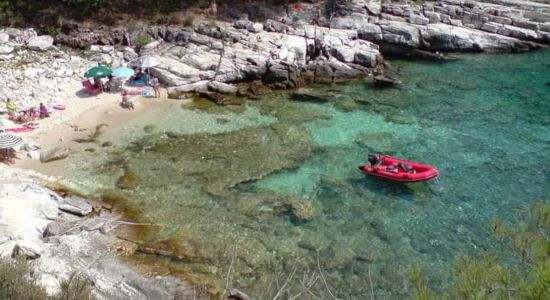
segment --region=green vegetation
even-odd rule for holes
[[[147,34],[142,34],[138,36],[137,36],[134,42],[135,46],[138,48],[140,48],[144,46],[152,41],[152,38]]]
[[[441,294],[436,293],[428,288],[420,271],[415,269],[411,274],[412,280],[416,288],[416,294],[414,298],[419,300],[438,299],[550,299],[550,205],[549,201],[534,203],[523,215],[519,222],[507,225],[500,221],[493,222],[492,229],[496,238],[505,245],[509,251],[510,257],[506,259],[497,257],[493,255],[485,254],[480,258],[465,256],[458,261],[454,269],[451,290]]]
[[[170,14],[189,14],[189,11],[194,9],[198,13],[206,13],[211,14],[215,7],[227,7],[232,9],[237,6],[245,8],[255,2],[262,5],[285,5],[296,2],[298,0],[264,0],[260,1],[236,0],[223,1],[215,0],[94,0],[51,0],[47,1],[39,0],[16,1],[12,0],[0,0],[0,25],[24,27],[28,25],[42,29],[45,25],[50,27],[49,32],[59,31],[62,25],[69,21],[91,21],[91,23],[111,25],[122,24],[128,24],[128,21],[143,21],[161,24],[179,23],[179,18]]]
[[[35,299],[68,300],[90,300],[94,299],[91,294],[90,283],[86,279],[79,275],[74,274],[70,275],[68,279],[63,281],[60,286],[60,290],[54,295],[48,295],[43,287],[38,284],[35,279],[29,276],[30,270],[26,261],[22,259],[18,259],[13,262],[7,259],[0,259],[0,299],[23,300]]]

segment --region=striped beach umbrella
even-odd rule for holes
[[[22,138],[18,136],[10,134],[0,134],[0,149],[11,148],[16,147],[22,143]]]

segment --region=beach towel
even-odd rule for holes
[[[23,127],[16,127],[14,128],[8,128],[4,130],[7,132],[12,132],[16,133],[21,132],[26,132],[31,131],[35,128]]]
[[[153,91],[151,87],[145,87],[141,92],[141,96],[147,97],[151,97],[153,93]]]

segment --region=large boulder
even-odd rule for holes
[[[498,33],[505,36],[514,37],[523,40],[530,40],[535,41],[539,38],[538,37],[537,33],[533,30],[518,27],[509,25],[505,25],[499,29]]]
[[[52,47],[54,39],[51,36],[47,35],[44,35],[40,36],[33,37],[28,41],[27,45],[29,49],[34,50],[40,51],[44,51]]]
[[[48,237],[61,235],[66,234],[72,234],[77,233],[80,231],[80,227],[78,225],[78,221],[69,221],[58,220],[48,223],[42,235],[44,238]]]
[[[60,210],[72,213],[81,216],[87,215],[92,212],[93,208],[91,204],[85,199],[80,197],[74,196],[69,196],[71,197],[62,198],[58,200],[58,206]]]
[[[254,24],[250,24],[247,28],[247,30],[253,33],[258,33],[262,32],[264,28],[262,23],[252,23]]]
[[[69,148],[65,146],[59,146],[61,147],[57,147],[47,150],[46,150],[40,153],[40,161],[43,163],[49,162],[57,160],[63,159],[69,156],[70,152]]]
[[[1,45],[8,42],[9,40],[9,35],[3,32],[0,32],[0,45]]]
[[[383,38],[381,27],[375,24],[365,24],[362,28],[358,29],[358,38],[374,42],[378,42],[382,40]]]
[[[6,46],[0,46],[0,55],[4,55],[12,53],[14,49],[14,47]]]
[[[169,87],[167,90],[168,94],[172,97],[182,95],[180,94],[195,92],[201,90],[206,90],[208,86],[209,81],[207,80],[201,80],[203,81],[198,81],[193,83],[177,86]]]
[[[451,51],[455,50],[466,51],[487,51],[491,52],[514,51],[525,51],[533,49],[537,47],[537,45],[529,42],[523,41],[517,39],[467,28],[457,27],[439,23],[437,24],[427,24],[426,30],[422,30],[422,38],[429,46],[430,50],[440,50]]]
[[[340,61],[346,63],[351,63],[354,61],[355,57],[355,53],[354,49],[349,46],[345,45],[341,45],[343,46],[338,46],[334,47],[330,50],[330,54]]]
[[[337,29],[355,29],[355,30],[363,28],[366,25],[370,23],[367,16],[363,14],[352,13],[351,15],[342,17],[336,17],[331,20],[330,27]]]
[[[220,93],[225,94],[233,94],[237,93],[238,89],[238,88],[232,85],[221,82],[216,81],[212,81],[208,83],[208,86],[209,90]]]
[[[405,46],[414,48],[418,48],[420,45],[420,31],[417,27],[404,23],[391,21],[386,23],[380,24],[383,36],[383,42]]]
[[[36,259],[40,257],[41,256],[40,254],[41,250],[40,250],[36,247],[28,245],[24,245],[16,244],[13,249],[11,255],[14,258],[19,257],[23,257],[26,259]]]

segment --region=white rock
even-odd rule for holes
[[[27,153],[27,157],[28,157],[33,160],[38,160],[40,159],[40,155],[39,151],[30,151]]]
[[[91,45],[89,50],[93,52],[101,52],[101,50],[102,46],[100,45]]]
[[[160,46],[160,41],[153,41],[145,45],[140,49],[142,50],[147,50],[154,49]]]
[[[43,35],[41,36],[32,37],[28,42],[27,45],[30,49],[39,51],[43,51],[49,49],[53,44],[54,38],[48,35]]]
[[[0,55],[4,55],[12,53],[14,49],[14,47],[6,46],[0,46]]]
[[[23,147],[23,150],[28,151],[33,151],[39,149],[40,149],[40,145],[37,142],[33,141],[29,141],[25,143]]]
[[[419,15],[413,14],[412,13],[409,17],[409,22],[413,24],[424,25],[428,24],[430,22],[428,18]]]
[[[247,30],[253,33],[259,33],[263,31],[263,24],[261,23],[252,23],[254,24],[250,24],[247,28]]]
[[[9,35],[5,33],[1,32],[0,33],[0,45],[8,42],[9,40]]]

